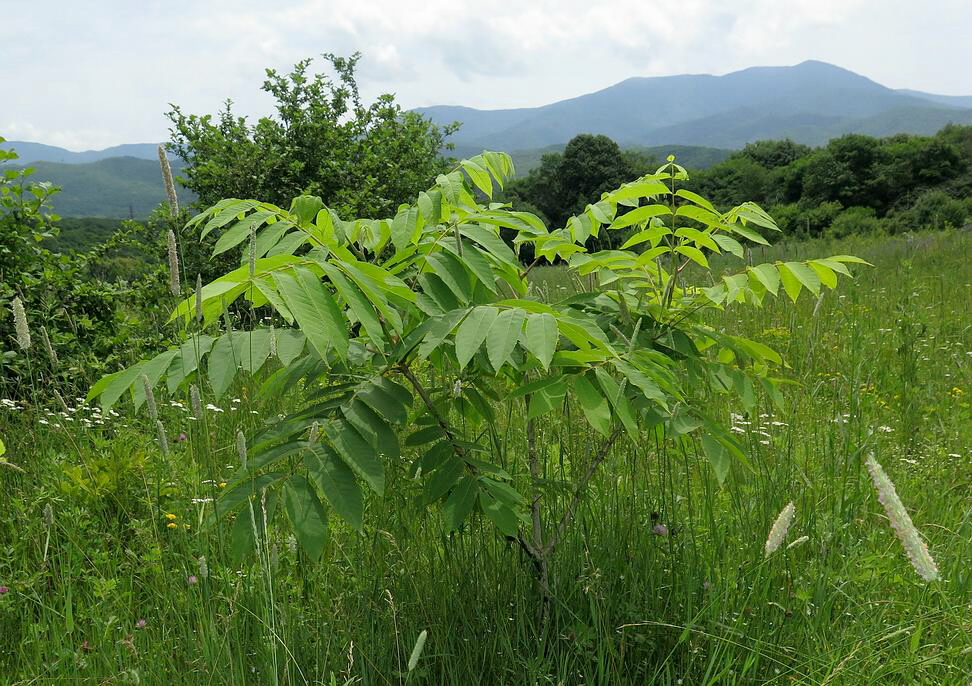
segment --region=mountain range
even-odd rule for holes
[[[510,152],[520,174],[539,163],[542,153],[558,151],[577,133],[608,134],[625,148],[637,148],[661,158],[670,150],[689,166],[708,166],[724,159],[730,152],[756,140],[788,138],[815,146],[849,132],[881,137],[898,133],[933,134],[949,123],[972,125],[972,96],[939,95],[913,90],[888,88],[854,72],[816,60],[786,67],[755,67],[718,76],[704,74],[631,78],[599,91],[538,107],[486,110],[457,106],[433,106],[414,110],[440,125],[461,121],[463,126],[448,140],[454,145],[453,156],[466,157],[487,149]],[[164,197],[157,162],[156,144],[129,144],[78,153],[39,143],[8,141],[0,146],[17,150],[21,162],[37,168],[36,178],[54,181],[64,189],[55,200],[55,209],[64,216],[143,216]]]
[[[807,61],[790,67],[755,67],[722,75],[686,75],[630,78],[600,91],[538,107],[513,109],[483,110],[457,106],[433,106],[416,110],[438,124],[460,121],[464,124],[451,140],[460,149],[522,150],[564,143],[579,132],[606,134],[623,146],[654,146],[678,144],[735,149],[755,140],[788,138],[815,146],[844,133],[864,133],[877,136],[905,133],[932,134],[948,123],[972,124],[972,96],[942,96],[915,91],[890,89],[854,72],[819,61]]]

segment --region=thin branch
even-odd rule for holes
[[[542,551],[546,555],[552,553],[562,537],[568,525],[573,518],[575,511],[598,467],[606,458],[612,447],[622,432],[622,427],[618,426],[606,440],[596,454],[584,475],[576,484],[572,498],[566,510],[558,523],[556,531]]]
[[[401,365],[398,368],[419,395],[430,413],[436,421],[445,434],[447,439],[453,447],[454,452],[461,458],[465,458],[465,449],[458,442],[458,440],[452,428],[441,414],[437,410],[428,392],[407,365]]]

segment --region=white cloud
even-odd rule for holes
[[[26,3],[8,3],[4,10],[5,37],[2,116],[10,123],[0,134],[78,148],[161,139],[166,135],[168,102],[180,104],[187,112],[215,112],[227,97],[245,114],[269,113],[272,103],[260,90],[265,66],[285,70],[298,60],[325,52],[363,53],[358,80],[367,98],[391,90],[406,107],[443,103],[487,107],[529,106],[590,92],[629,77],[690,73],[722,73],[758,64],[791,64],[810,58],[833,62],[892,86],[972,95],[972,78],[959,65],[972,63],[972,42],[963,34],[972,23],[972,2],[945,0],[919,5],[903,0],[684,0],[676,4],[642,0],[496,0],[487,6],[460,0],[299,0],[272,2],[265,0],[103,0],[97,3],[49,0],[42,15]]]

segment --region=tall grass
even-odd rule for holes
[[[252,521],[263,541],[258,561],[232,561],[229,525],[203,528],[203,516],[240,459],[235,438],[281,407],[260,405],[244,385],[194,419],[190,397],[157,398],[171,454],[162,456],[149,414],[107,416],[85,406],[0,408],[0,432],[19,471],[0,467],[0,587],[0,683],[295,684],[581,684],[965,684],[972,669],[972,422],[970,418],[972,236],[953,232],[899,238],[788,245],[753,261],[836,253],[855,253],[875,264],[817,303],[768,302],[759,311],[731,311],[715,322],[774,345],[790,364],[786,411],[764,408],[745,416],[735,407],[712,406],[747,446],[749,465],[736,464],[721,489],[700,450],[647,437],[639,445],[619,444],[601,470],[551,568],[551,620],[541,623],[539,589],[517,546],[475,521],[460,535],[443,536],[436,511],[424,512],[409,495],[407,463],[388,470],[387,497],[369,502],[364,533],[354,533],[334,519],[323,562],[310,565],[272,519],[264,537],[262,515]],[[942,581],[926,584],[914,573],[893,534],[862,466],[870,452],[883,464],[938,563]],[[561,456],[595,450],[595,437],[570,413],[537,428],[552,470],[545,475],[550,499],[559,497]],[[763,545],[778,513],[792,500],[796,511],[785,543],[767,557]],[[558,268],[536,269],[535,287],[547,298],[588,286],[565,282]],[[412,664],[410,656],[420,631],[428,631],[422,655]],[[511,415],[507,431],[525,441],[523,421]]]

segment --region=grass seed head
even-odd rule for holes
[[[161,420],[157,420],[156,423],[157,427],[158,439],[160,447],[163,457],[168,457],[169,453],[169,447],[166,432]]]
[[[42,340],[49,357],[54,368],[59,367],[59,361],[56,353],[52,346],[46,327],[42,326],[41,328]]]
[[[179,213],[178,201],[170,165],[163,146],[159,144],[158,149],[158,155],[171,216],[175,216]]]
[[[146,404],[151,420],[158,421],[158,410],[151,383],[146,375],[142,374],[140,378],[144,391]]]
[[[181,288],[178,253],[175,233],[170,229],[167,234],[168,256],[170,283],[170,291],[174,297],[179,297],[181,292]]]
[[[202,420],[202,406],[198,387],[194,384],[190,386],[190,399],[193,415],[198,420]]]
[[[22,302],[19,297],[15,297],[12,304],[16,336],[18,346],[23,350],[27,350],[31,345],[31,338],[25,310]]]
[[[241,461],[241,468],[245,469],[247,464],[247,449],[245,437],[242,430],[238,430],[236,436],[236,448]]]
[[[789,528],[795,516],[795,506],[793,502],[789,502],[778,515],[770,531],[765,544],[765,557],[768,557],[778,549],[785,539]]]
[[[196,310],[195,314],[197,322],[202,322],[203,318],[203,308],[202,283],[201,274],[197,274],[197,277],[195,293],[195,300]]]
[[[427,630],[422,630],[417,638],[408,662],[407,668],[409,672],[413,671],[417,665],[425,646],[428,634]]]
[[[932,581],[940,578],[937,566],[898,495],[895,486],[879,463],[871,455],[865,460],[865,465],[870,475],[876,491],[878,499],[884,508],[890,523],[916,572],[926,581]]]

